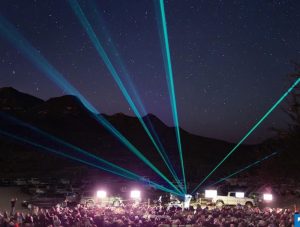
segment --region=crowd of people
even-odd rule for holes
[[[141,203],[139,204],[129,204],[118,207],[104,207],[96,206],[90,207],[79,205],[72,207],[65,207],[57,206],[50,209],[45,209],[34,207],[26,214],[19,212],[9,212],[0,213],[0,226],[6,227],[10,226],[19,227],[17,226],[52,227],[66,227],[70,226],[79,227],[116,227],[120,226],[143,227],[157,226],[161,227],[174,226],[232,227],[264,226],[267,227],[293,227],[293,219],[294,211],[287,209],[265,209],[241,207],[205,208],[200,207],[187,209],[175,208],[168,208],[158,205],[150,205]]]

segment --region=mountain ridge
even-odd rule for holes
[[[93,118],[93,114],[87,110],[77,97],[68,95],[51,98],[45,101],[18,91],[12,88],[0,89],[0,111],[5,114],[13,116],[33,126],[43,130],[76,146],[96,154],[109,161],[138,172],[143,175],[149,175],[153,174],[149,167],[144,168],[145,165],[121,143]],[[203,176],[207,171],[220,161],[230,150],[234,144],[224,141],[195,135],[184,130],[180,129],[184,154],[184,161],[186,164],[186,171],[190,178]],[[136,117],[128,116],[122,113],[117,113],[112,115],[100,114],[106,119],[118,130],[148,159],[157,166],[162,172],[168,176],[168,171],[156,150]],[[180,163],[175,132],[174,127],[169,127],[157,117],[152,114],[147,114],[143,118],[148,126],[148,120],[150,120],[157,133],[159,138],[178,174],[180,174]],[[260,155],[258,145],[242,145],[240,148],[241,152],[245,153],[252,159]],[[0,127],[14,133],[18,134],[25,130],[16,125],[12,126],[2,118],[0,118]],[[240,156],[233,155],[224,166],[229,169],[232,163],[240,164],[245,162],[239,160]],[[4,97],[3,90],[7,93],[8,89],[11,95],[5,95],[10,101],[9,96],[14,97],[15,101],[10,103],[5,103],[1,102],[1,97]],[[34,156],[37,156],[35,150],[25,145],[30,154],[22,161],[25,163]],[[20,100],[30,100],[25,104],[23,109],[15,108],[14,103],[19,104]],[[18,144],[16,149],[21,156],[24,156],[23,145]],[[0,137],[0,146],[7,147],[7,141]],[[38,136],[33,137],[40,142],[46,142]],[[53,145],[56,149],[59,146],[47,141],[46,144]],[[62,161],[55,157],[55,162],[59,163]],[[36,169],[42,168],[36,162]],[[10,158],[15,155],[9,154],[6,158]],[[26,129],[27,132],[21,136],[27,136],[28,130]],[[5,106],[10,106],[10,109],[6,109]],[[14,167],[17,173],[19,168]],[[64,169],[63,165],[58,168]],[[69,164],[73,166],[74,162]],[[49,168],[51,172],[51,164]]]

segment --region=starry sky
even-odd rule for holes
[[[203,136],[237,142],[282,94],[290,84],[286,75],[294,71],[291,61],[300,62],[300,0],[247,0],[243,1],[225,0],[165,0],[165,7],[174,77],[180,126],[190,132]],[[67,1],[59,0],[10,0],[0,2],[0,14],[14,25],[25,38],[92,103],[103,113],[110,114],[121,112],[134,115],[75,15]],[[104,47],[109,49],[112,42],[115,46],[148,112],[156,115],[166,123],[172,126],[172,116],[154,5],[152,0],[79,0],[80,5],[88,17]],[[65,94],[12,45],[0,35],[0,87],[11,86],[19,90],[44,99]],[[246,142],[251,143],[260,142],[271,135],[269,127],[284,127],[288,119],[279,107]],[[111,54],[112,62],[115,56]]]

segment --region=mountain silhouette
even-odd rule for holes
[[[77,97],[69,95],[52,98],[46,101],[18,91],[13,88],[0,88],[0,129],[8,131],[12,134],[27,138],[50,147],[76,155],[76,153],[56,142],[40,135],[25,127],[21,127],[15,122],[7,119],[8,116],[13,117],[33,126],[100,157],[142,175],[158,179],[157,175],[139,159],[104,127],[97,122],[94,115],[87,110]],[[83,165],[49,153],[30,145],[16,141],[0,135],[0,145],[1,149],[0,160],[3,175],[34,174],[61,173],[71,169],[79,172],[83,169],[91,169]],[[219,140],[196,135],[180,129],[186,174],[189,181],[196,181],[207,174],[230,150],[234,144]],[[170,177],[167,168],[136,117],[128,116],[122,113],[112,115],[100,114],[128,139],[139,151],[165,174]],[[143,117],[147,125],[153,127],[178,175],[181,176],[179,155],[174,127],[168,126],[152,113]],[[220,170],[216,172],[215,177],[222,177],[241,166],[264,155],[258,145],[242,145],[224,164]]]

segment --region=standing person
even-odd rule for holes
[[[54,217],[53,215],[53,225],[54,227],[58,227],[61,226],[61,222],[56,214]]]
[[[11,204],[11,210],[10,215],[13,216],[15,212],[15,208],[17,200],[17,198],[12,198],[10,202]]]
[[[18,226],[22,226],[22,224],[25,218],[23,214],[19,212],[16,212],[15,218],[17,223],[20,225]]]

